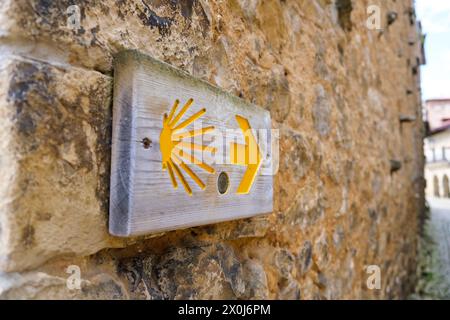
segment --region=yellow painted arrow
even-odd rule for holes
[[[247,166],[247,169],[242,179],[237,191],[237,194],[248,194],[253,184],[259,169],[262,163],[262,157],[256,140],[253,134],[248,120],[238,115],[237,114],[236,119],[243,133],[245,140],[245,145],[235,143],[231,143],[230,147],[230,162],[235,165]]]

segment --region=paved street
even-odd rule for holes
[[[433,260],[431,264],[431,268],[433,273],[433,290],[439,297],[450,299],[450,200],[434,199],[428,199],[431,209],[431,222],[429,226],[430,234],[435,243],[434,249]]]

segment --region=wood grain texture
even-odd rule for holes
[[[236,115],[247,118],[253,129],[271,129],[270,112],[246,102],[168,65],[134,51],[126,51],[118,55],[115,62],[113,120],[110,208],[110,233],[117,236],[132,236],[191,227],[271,213],[273,209],[273,178],[269,169],[260,169],[249,194],[237,195],[236,191],[247,167],[223,163],[209,162],[215,171],[212,175],[192,164],[188,164],[189,168],[207,185],[203,191],[185,171],[184,176],[192,190],[192,196],[187,195],[178,178],[178,189],[174,189],[168,171],[162,171],[162,155],[160,149],[160,134],[163,127],[163,114],[169,114],[176,98],[180,100],[178,112],[186,101],[193,99],[192,105],[180,120],[179,124],[204,108],[206,111],[200,120],[203,127],[214,126],[216,130],[223,132],[227,129],[239,130],[239,126],[235,119]],[[229,178],[229,191],[223,195],[218,192],[217,182],[220,172],[226,172]],[[266,144],[267,140],[263,139],[259,142],[265,163],[271,163],[271,155]],[[151,146],[146,149],[141,141],[145,138],[151,139]],[[245,143],[240,135],[231,135],[239,143]],[[229,152],[229,142],[225,141],[224,148]],[[193,123],[186,130],[194,129]]]

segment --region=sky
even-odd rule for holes
[[[438,98],[450,98],[450,0],[416,0],[416,13],[419,19],[422,23],[423,32],[427,35],[425,46],[427,64],[422,67],[422,97],[424,100]]]

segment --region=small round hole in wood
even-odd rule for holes
[[[143,145],[144,149],[148,149],[151,148],[152,144],[152,140],[146,137],[144,138],[143,138],[141,142]]]

